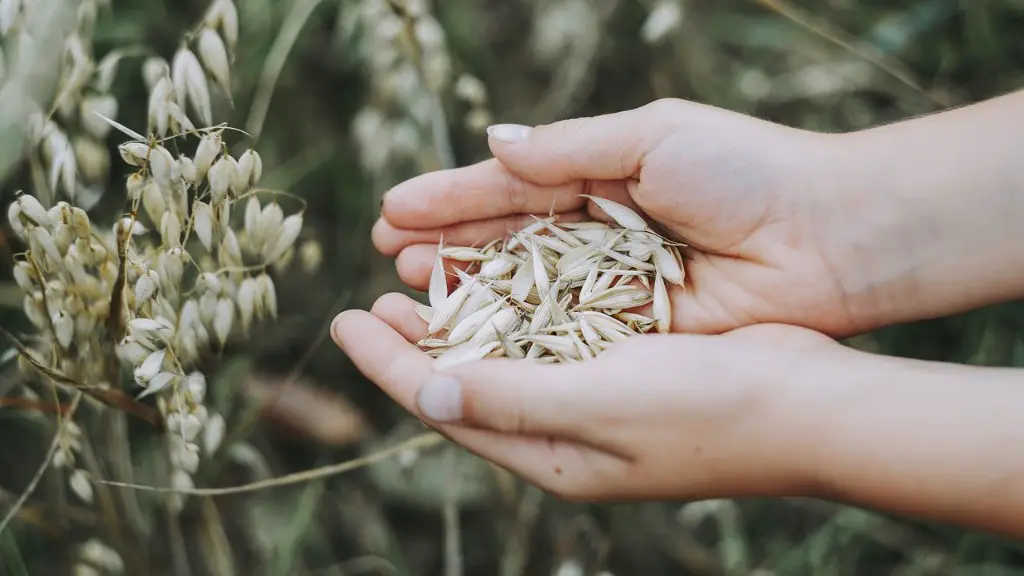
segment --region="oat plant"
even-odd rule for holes
[[[96,500],[96,473],[126,480],[113,466],[106,470],[82,451],[91,422],[118,412],[141,417],[159,434],[170,487],[191,488],[201,460],[216,451],[225,433],[225,418],[207,405],[207,376],[198,368],[203,360],[216,355],[233,339],[245,339],[255,324],[277,318],[277,299],[271,267],[290,261],[303,226],[304,202],[283,192],[259,188],[263,161],[254,149],[231,154],[227,143],[245,141],[245,134],[214,120],[214,103],[231,103],[231,67],[238,37],[238,16],[232,0],[213,0],[194,29],[185,32],[177,50],[167,58],[149,53],[141,64],[141,78],[148,90],[148,121],[138,132],[117,122],[118,101],[110,91],[114,76],[131,60],[132,50],[114,50],[96,62],[90,47],[96,13],[111,7],[97,0],[79,1],[75,29],[65,40],[57,88],[51,101],[37,101],[30,111],[24,156],[33,171],[34,190],[19,192],[6,211],[10,228],[26,249],[15,256],[14,278],[24,294],[23,309],[35,332],[23,335],[5,334],[16,348],[23,384],[17,391],[30,401],[52,401],[67,409],[57,410],[58,433],[43,468],[61,473],[79,505],[110,507]],[[112,156],[102,142],[110,134],[121,137],[117,158],[132,170],[121,189],[108,192],[123,200],[121,213],[108,225],[88,212],[103,195]],[[125,569],[116,543],[94,538],[83,545],[77,574],[118,574]],[[0,30],[6,39],[23,35],[22,23],[32,16],[35,0],[4,0],[0,2]],[[160,502],[172,516],[182,511],[186,496],[173,492]],[[0,531],[6,527],[35,485],[5,514]]]

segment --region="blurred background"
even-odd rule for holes
[[[385,291],[405,291],[389,260],[375,253],[368,238],[383,191],[418,173],[487,159],[485,127],[492,122],[531,124],[633,108],[662,97],[685,98],[812,130],[849,131],[969,103],[1024,87],[1024,0],[237,0],[239,36],[231,68],[232,99],[214,99],[214,117],[254,136],[251,145],[263,156],[263,186],[289,191],[309,203],[295,260],[274,270],[281,318],[204,362],[212,402],[227,420],[227,433],[214,461],[205,461],[194,481],[200,487],[234,486],[357,458],[425,431],[357,372],[327,337],[328,321],[344,307],[368,308]],[[81,544],[97,537],[121,555],[124,574],[499,576],[691,575],[1008,574],[1024,571],[1024,555],[1016,544],[982,534],[814,500],[759,500],[613,505],[570,504],[550,497],[448,445],[399,455],[347,473],[246,493],[191,498],[178,516],[154,506],[135,518],[105,506],[115,489],[97,485],[98,507],[88,507],[62,496],[63,477],[49,472],[0,537],[0,575],[114,574],[117,568],[85,570],[77,559]],[[208,0],[112,0],[98,3],[88,51],[97,63],[114,50],[126,51],[109,90],[119,100],[118,121],[133,128],[147,125],[147,94],[141,62],[154,53],[170,60],[183,35],[202,18]],[[985,365],[1024,366],[1024,308],[1012,303],[940,320],[889,328],[848,341],[851,346],[897,355]],[[38,468],[52,439],[54,415],[10,402],[0,405],[0,513],[8,510]],[[111,223],[123,210],[128,166],[115,160],[122,135],[114,131],[104,140],[109,162],[94,174],[88,210],[93,221]],[[6,226],[0,228],[0,325],[16,334],[30,330],[10,271],[19,245]],[[2,139],[3,175],[0,203],[6,207],[18,189],[33,190],[32,172],[14,136]],[[148,429],[132,424],[132,465],[146,479]],[[9,352],[0,367],[0,396],[17,396],[19,372]],[[13,134],[26,120],[7,114],[1,129]],[[97,433],[90,445],[102,457],[105,439]],[[0,0],[0,29],[9,7],[17,1]]]

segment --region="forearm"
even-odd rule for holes
[[[849,306],[866,328],[898,322],[945,315],[1024,296],[1024,91],[963,108],[846,135],[839,136],[838,200],[842,223],[827,223],[840,233],[834,235],[835,252],[842,255],[842,283],[849,296]]]
[[[823,367],[811,373],[801,384],[803,393],[815,398],[814,445],[807,450],[810,487],[822,498],[1001,533],[1016,538],[1024,537],[1024,425],[1020,415],[1024,400],[1024,372],[1010,369],[971,367],[870,356],[863,354],[842,371]]]

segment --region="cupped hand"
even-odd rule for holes
[[[815,435],[809,434],[816,411],[798,391],[817,387],[796,385],[808,358],[832,360],[826,355],[850,352],[821,334],[788,326],[764,325],[737,330],[724,335],[642,335],[616,344],[596,358],[582,363],[554,365],[503,359],[487,359],[435,372],[430,358],[413,344],[426,334],[426,324],[414,313],[415,301],[403,295],[389,294],[378,300],[371,312],[352,310],[341,313],[332,327],[333,338],[363,374],[409,411],[473,452],[562,497],[579,500],[646,499],[797,495],[804,492]]]
[[[413,288],[425,290],[439,239],[443,236],[446,244],[481,244],[532,222],[530,215],[554,213],[569,221],[591,216],[608,218],[580,193],[607,197],[636,209],[675,239],[693,246],[686,252],[687,288],[674,287],[672,331],[714,333],[765,322],[800,325],[840,337],[864,329],[856,313],[849,310],[841,276],[842,259],[832,247],[847,243],[840,233],[845,219],[854,218],[849,201],[836,197],[834,168],[840,155],[833,136],[785,127],[728,111],[679,100],[662,100],[634,110],[599,117],[574,119],[532,128],[509,125],[492,126],[489,144],[495,158],[467,167],[425,174],[400,184],[385,194],[381,217],[373,230],[374,243],[382,253],[396,256],[400,277]]]

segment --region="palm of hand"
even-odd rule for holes
[[[678,104],[668,103],[659,118],[670,118],[640,137],[607,144],[611,158],[579,158],[571,147],[555,150],[517,148],[491,142],[497,159],[458,169],[427,174],[399,185],[385,196],[383,215],[374,230],[374,242],[383,253],[397,255],[401,278],[416,289],[425,289],[438,238],[444,237],[447,243],[470,244],[485,242],[530,223],[530,215],[552,211],[569,220],[585,218],[584,209],[602,220],[608,217],[578,194],[588,193],[628,205],[660,225],[671,236],[692,246],[684,251],[688,278],[685,289],[673,287],[673,332],[716,333],[765,321],[798,324],[836,335],[856,331],[844,306],[843,292],[821,244],[825,200],[818,197],[813,173],[806,167],[820,161],[818,136],[718,110],[702,108],[697,116],[688,111],[690,125],[681,130],[671,119]],[[561,122],[549,138],[554,143],[586,138],[590,119]]]
[[[635,179],[625,180],[625,193],[617,200],[629,203],[675,239],[691,247],[685,250],[687,281],[686,289],[675,287],[673,331],[717,333],[752,324],[777,322],[806,326],[836,335],[855,331],[844,307],[844,295],[823,241],[825,224],[820,215],[832,211],[816,188],[815,176],[806,167],[808,144],[788,130],[754,121],[748,127],[745,122],[731,132],[701,131],[676,131],[648,150]]]
[[[767,471],[778,469],[773,450],[745,455],[738,468],[722,467],[720,455],[745,449],[745,440],[737,434],[749,420],[770,412],[781,382],[765,382],[768,366],[784,381],[787,365],[836,350],[830,339],[812,331],[786,326],[757,325],[718,336],[673,335],[631,339],[617,344],[591,362],[549,365],[493,359],[457,367],[445,373],[461,381],[461,417],[452,422],[438,422],[423,414],[423,390],[433,376],[430,359],[413,344],[426,333],[426,325],[414,312],[415,302],[404,295],[390,294],[379,299],[370,313],[352,309],[341,314],[333,326],[333,338],[363,373],[402,406],[471,451],[564,498],[587,500],[614,498],[702,498],[736,491],[730,484],[748,477],[753,469],[760,475],[758,489],[767,493],[788,489],[789,469],[774,476]],[[684,367],[688,377],[678,380],[679,368]]]

